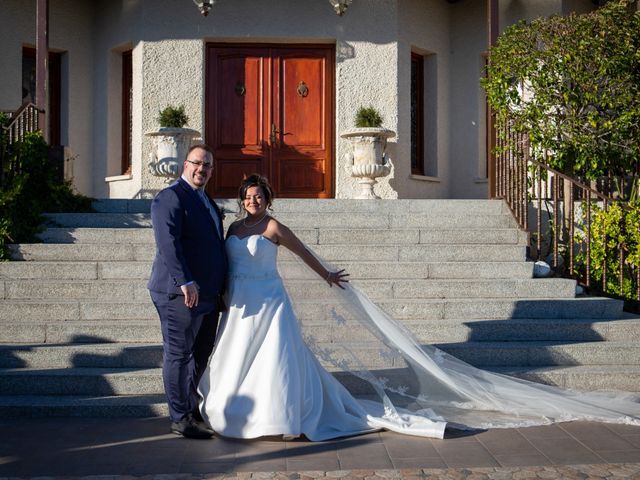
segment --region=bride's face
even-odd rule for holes
[[[267,207],[267,203],[263,192],[261,187],[257,186],[254,186],[247,189],[243,203],[245,209],[248,214],[252,216],[260,216],[266,211]]]

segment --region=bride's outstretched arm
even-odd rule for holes
[[[341,283],[348,282],[349,273],[345,273],[344,269],[337,271],[332,271],[325,268],[319,260],[309,251],[301,240],[287,227],[274,219],[271,219],[267,228],[273,236],[275,236],[279,244],[283,245],[297,255],[314,271],[326,281],[331,286],[335,284],[344,289]]]

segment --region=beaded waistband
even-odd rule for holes
[[[232,271],[228,272],[228,277],[236,279],[257,280],[261,280],[281,278],[277,270],[274,271],[258,273],[252,273],[234,272]]]

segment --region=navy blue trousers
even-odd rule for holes
[[[150,291],[150,295],[160,317],[163,342],[163,380],[171,420],[175,422],[180,421],[197,407],[199,399],[197,392],[198,383],[206,367],[214,346],[219,316],[218,300],[207,300],[199,299],[198,307],[186,308],[183,296]]]

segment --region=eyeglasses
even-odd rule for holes
[[[192,161],[187,159],[186,162],[188,162],[192,164],[197,168],[199,168],[201,167],[206,170],[212,168],[213,164],[211,163],[195,161]]]

